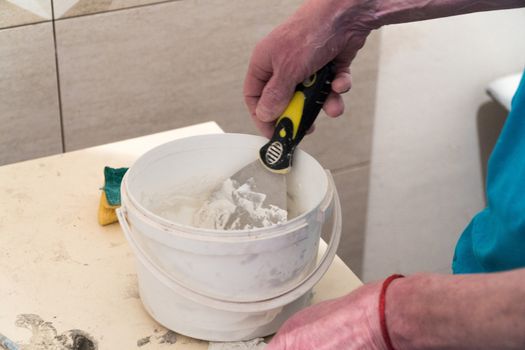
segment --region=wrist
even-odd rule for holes
[[[387,306],[385,309],[385,316],[391,342],[395,349],[412,349],[410,341],[412,340],[415,332],[415,328],[412,324],[417,324],[417,321],[413,322],[413,319],[408,317],[407,308],[411,308],[415,305],[409,301],[414,297],[414,276],[410,276],[403,279],[398,279],[392,282],[389,288],[389,292],[386,298]]]
[[[381,285],[379,296],[378,306],[379,316],[379,324],[382,338],[385,346],[388,350],[395,350],[389,333],[388,328],[386,317],[386,309],[387,305],[386,300],[387,291],[391,284],[395,282],[398,279],[405,277],[405,276],[398,274],[394,274],[385,279]]]
[[[442,287],[447,284],[445,276],[429,274],[418,274],[394,281],[389,288],[385,313],[389,334],[394,348],[406,350],[449,349],[451,333],[449,327],[454,323],[455,311],[447,305],[447,296],[442,292]]]

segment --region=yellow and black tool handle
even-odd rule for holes
[[[291,167],[294,151],[296,147],[313,124],[331,90],[331,83],[334,78],[335,73],[334,64],[330,62],[303,82],[297,85],[293,98],[283,113],[277,120],[274,133],[270,141],[260,149],[260,160],[270,171],[278,173],[288,173]]]

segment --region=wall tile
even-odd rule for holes
[[[367,209],[367,204],[370,167],[365,165],[333,173],[335,183],[341,200],[343,221],[342,230],[342,237],[337,253],[342,260],[349,266],[354,273],[360,277],[362,272],[363,254],[364,250]],[[330,237],[324,237],[326,241]]]
[[[249,57],[255,42],[293,11],[300,1],[266,0],[263,6],[260,2],[224,0],[204,1],[180,1],[96,15],[65,19],[56,22],[66,147],[70,150],[150,133],[213,119],[227,131],[256,132],[247,114],[242,97],[242,85]]]
[[[61,138],[54,50],[52,31],[52,24],[50,22],[33,25],[1,30],[0,37],[0,165],[61,152]]]
[[[47,21],[52,20],[51,9],[51,0],[0,0],[0,28],[3,28]]]
[[[54,14],[57,19],[103,12],[114,10],[121,9],[143,5],[165,2],[167,0],[53,0],[54,10]]]

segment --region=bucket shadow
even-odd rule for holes
[[[367,164],[340,171],[332,171],[334,179],[340,198],[342,210],[342,231],[341,240],[337,252],[337,254],[344,262],[358,277],[362,279],[363,260],[364,254],[366,224],[368,207],[368,199],[370,176],[370,166]],[[323,228],[323,239],[328,242],[330,233],[332,228],[330,218]]]
[[[506,109],[496,102],[491,101],[483,104],[479,107],[477,114],[477,126],[479,150],[480,161],[484,192],[484,196],[486,199],[486,182],[488,161],[505,122],[508,113]]]

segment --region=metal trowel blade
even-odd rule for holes
[[[284,210],[287,210],[287,194],[286,175],[274,173],[265,168],[259,159],[243,167],[230,178],[240,184],[244,184],[251,178],[253,178],[255,186],[254,191],[265,194],[266,198],[264,202],[264,206],[274,205]]]

